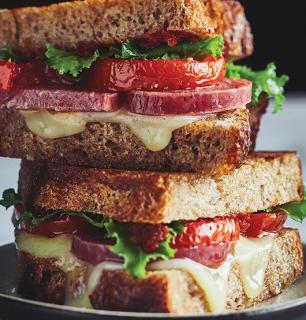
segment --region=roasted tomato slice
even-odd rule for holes
[[[270,213],[259,213],[242,215],[238,216],[240,227],[241,233],[247,237],[259,237],[267,233],[276,233],[280,231],[287,219],[287,214],[281,211]]]
[[[15,80],[18,76],[20,72],[20,68],[19,67],[16,63],[8,61],[0,61],[0,93],[5,93],[10,92],[12,88]]]
[[[61,217],[52,217],[46,220],[33,229],[33,233],[40,235],[51,237],[63,234],[74,234],[77,232],[89,233],[94,229],[87,221],[80,217],[63,216]]]
[[[96,235],[98,229],[94,227],[90,224],[82,217],[68,216],[56,216],[47,219],[39,224],[36,228],[31,228],[30,220],[24,220],[18,228],[22,230],[28,231],[34,234],[49,237],[53,237],[58,235],[67,234],[73,234],[77,233],[91,234]],[[13,220],[17,221],[25,211],[22,205],[16,205]]]
[[[234,241],[239,239],[240,231],[239,224],[238,220],[232,217],[220,217],[212,219],[199,219],[193,222],[188,221],[183,223],[185,227],[185,231],[174,239],[173,244],[173,248],[182,248],[199,247],[215,245],[219,244],[223,242],[229,242]]]
[[[145,224],[130,224],[128,230],[129,237],[132,242],[136,244],[140,247],[146,252],[153,252],[159,247],[160,243],[164,241],[168,234],[169,230],[167,226],[162,224],[155,225]]]
[[[200,87],[204,87],[213,85],[224,78],[225,74],[225,62],[223,58],[208,57],[201,61],[190,59],[163,60],[159,59],[155,60],[138,60],[108,59],[103,59],[96,62],[89,72],[85,81],[88,83],[89,89],[97,90],[106,92],[139,90],[150,91],[177,90],[192,89]]]

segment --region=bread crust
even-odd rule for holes
[[[175,0],[166,1],[152,0],[88,0],[86,1],[76,1],[51,5],[39,8],[34,7],[0,11],[0,20],[5,27],[0,29],[0,48],[9,45],[22,54],[37,54],[45,47],[46,43],[51,43],[60,49],[73,50],[93,49],[118,43],[130,38],[142,38],[145,34],[159,33],[164,31],[183,34],[193,39],[200,38],[205,38],[219,32],[224,35],[227,55],[234,58],[240,58],[251,54],[253,50],[253,41],[248,21],[246,19],[243,8],[239,2],[233,1],[217,0],[195,1]],[[5,24],[9,20],[9,24]]]
[[[164,149],[158,152],[149,151],[138,137],[134,135],[127,126],[114,123],[89,123],[84,132],[72,136],[56,139],[44,139],[34,134],[27,127],[23,117],[18,110],[2,108],[0,112],[0,156],[19,158],[38,161],[48,161],[60,164],[134,170],[171,171],[199,171],[207,175],[226,173],[242,164],[248,154],[250,142],[249,112],[244,108],[220,114],[208,116],[205,120],[201,120],[174,131],[169,145]]]
[[[207,303],[202,292],[190,274],[182,270],[155,271],[149,273],[149,277],[144,280],[137,279],[122,271],[108,271],[104,270],[99,283],[90,298],[95,309],[123,311],[156,312],[168,312],[176,314],[202,314],[207,312]],[[279,294],[303,274],[304,267],[302,246],[298,231],[293,229],[284,229],[275,239],[270,255],[263,289],[259,296],[254,299],[250,299],[245,295],[239,275],[239,267],[234,264],[230,273],[226,306],[228,310],[234,310],[245,309]],[[57,267],[57,273],[62,275],[58,278],[59,286],[52,284],[54,299],[50,294],[50,286],[51,278],[47,276],[47,280],[43,282],[44,276],[34,277],[28,271],[30,266],[31,270],[43,275],[54,272],[54,262],[49,259],[38,259],[24,252],[19,252],[19,292],[30,298],[50,302],[63,303],[58,300],[58,295],[64,296],[58,292],[66,289],[68,276]],[[66,287],[61,285],[66,282]]]
[[[257,104],[249,103],[247,106],[248,111],[249,109],[250,118],[251,136],[251,140],[250,151],[254,151],[255,150],[257,137],[260,130],[261,121],[263,116],[267,111],[269,104],[269,97],[265,94],[261,94],[259,101]]]
[[[19,191],[27,207],[33,207],[39,210],[57,209],[88,212],[105,215],[119,221],[157,224],[170,222],[174,220],[194,220],[201,217],[209,218],[219,216],[224,216],[242,212],[255,212],[293,201],[299,201],[303,199],[303,185],[300,160],[296,153],[292,152],[252,153],[244,164],[238,169],[227,175],[213,178],[204,176],[199,173],[168,173],[125,171],[59,166],[34,162],[22,162],[19,183]]]

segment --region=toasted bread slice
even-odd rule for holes
[[[166,148],[157,152],[149,151],[141,140],[125,125],[113,123],[90,123],[82,133],[58,139],[47,139],[37,136],[28,129],[22,115],[15,109],[0,109],[0,156],[40,161],[47,161],[60,164],[134,170],[173,171],[201,171],[205,175],[224,174],[241,165],[247,156],[249,150],[250,140],[249,114],[247,109],[243,108],[237,110],[209,116],[205,119],[195,122],[174,131],[170,142]]]
[[[212,0],[196,0],[192,1],[178,0],[163,1],[157,0],[89,0],[85,1],[75,1],[47,6],[40,8],[25,8],[0,11],[0,19],[2,27],[0,31],[0,48],[9,45],[22,54],[30,55],[40,52],[48,42],[59,48],[70,50],[76,50],[93,49],[122,42],[129,38],[142,38],[146,35],[155,33],[172,32],[192,39],[203,38],[216,34],[223,34],[225,39],[225,53],[234,58],[239,58],[251,54],[253,50],[253,41],[249,25],[245,17],[244,10],[238,1]]]
[[[91,212],[104,215],[123,222],[150,223],[155,224],[172,222],[174,220],[194,220],[200,218],[208,218],[246,212],[256,212],[289,202],[303,200],[303,186],[300,161],[296,153],[281,153],[256,153],[250,156],[244,164],[230,174],[218,178],[206,177],[200,174],[182,173],[165,173],[121,171],[40,164],[36,162],[23,162],[21,166],[19,185],[19,191],[24,201],[27,206],[45,210],[56,209]]]
[[[97,285],[90,296],[90,301],[93,307],[97,309],[124,311],[151,312],[168,312],[176,314],[201,314],[207,312],[207,302],[204,294],[190,273],[183,270],[166,270],[149,272],[148,278],[144,280],[135,279],[123,270],[104,270]],[[233,262],[228,279],[226,305],[227,310],[234,310],[245,309],[279,294],[303,274],[304,265],[301,241],[297,230],[289,229],[285,229],[275,237],[273,243],[265,273],[265,280],[260,294],[255,298],[247,298],[241,280],[240,270],[237,264]],[[71,296],[77,295],[84,290],[84,282],[88,274],[88,269],[80,267],[67,273],[62,270],[56,260],[36,257],[25,251],[19,251],[18,255],[19,265],[19,292],[29,298],[60,304],[64,304],[67,297],[67,290]]]

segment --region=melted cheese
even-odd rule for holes
[[[229,255],[224,263],[218,268],[208,268],[201,264],[189,259],[173,259],[151,263],[149,267],[150,270],[169,270],[174,269],[187,271],[192,276],[202,290],[211,312],[220,312],[224,310],[228,291],[228,283],[229,273],[233,263],[238,263],[240,270],[240,278],[244,288],[245,294],[252,299],[257,297],[262,290],[264,283],[264,279],[270,252],[272,248],[274,236],[270,235],[262,238],[245,238],[241,237],[235,244],[234,249],[234,255]],[[73,271],[74,268],[82,264],[71,253],[71,238],[68,236],[59,236],[51,239],[44,237],[36,236],[26,233],[21,233],[17,242],[19,250],[27,252],[34,256],[41,258],[53,258],[57,259],[57,265],[66,272]],[[123,265],[109,262],[104,262],[96,266],[92,267],[85,290],[76,298],[72,299],[67,299],[66,304],[79,307],[92,308],[89,297],[92,293],[98,284],[103,270],[114,270],[123,269]]]
[[[239,265],[241,278],[245,293],[250,299],[255,298],[261,293],[264,283],[265,274],[269,258],[269,256],[273,243],[273,236],[272,235],[261,238],[243,238],[242,236],[235,246],[235,256],[237,261]]]
[[[228,281],[229,273],[231,266],[232,259],[230,258],[218,268],[208,268],[201,264],[187,258],[183,259],[173,259],[165,261],[159,261],[151,264],[149,269],[156,270],[169,270],[174,269],[183,270],[191,274],[194,279],[200,288],[202,289],[209,307],[209,311],[214,312],[220,312],[224,310],[226,301]]]
[[[33,235],[28,233],[22,232],[19,236],[17,240],[17,246],[20,251],[26,252],[38,258],[51,258],[55,259],[55,264],[65,272],[69,272],[74,270],[77,267],[81,265],[77,258],[71,253],[71,249],[72,243],[71,237],[67,235],[63,235],[52,238],[48,238],[41,236]]]
[[[134,114],[122,109],[116,112],[96,112],[54,113],[50,113],[46,111],[21,111],[27,126],[31,131],[42,138],[51,139],[66,137],[83,132],[85,130],[87,123],[106,122],[118,123],[125,125],[143,142],[147,149],[156,152],[162,150],[167,147],[171,140],[173,131],[204,118],[204,116],[147,116]]]

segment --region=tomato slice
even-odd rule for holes
[[[53,237],[58,235],[67,234],[74,234],[77,232],[90,233],[94,228],[86,221],[80,217],[63,216],[61,217],[53,217],[46,220],[33,229],[33,233],[44,236]]]
[[[5,93],[10,92],[12,88],[15,80],[18,76],[20,71],[19,67],[16,63],[8,61],[0,61],[0,91],[1,93]]]
[[[161,224],[156,225],[144,224],[140,224],[130,223],[128,230],[129,237],[132,242],[136,244],[140,247],[146,252],[153,252],[159,247],[160,243],[165,240],[169,232],[168,226]]]
[[[259,237],[267,233],[275,233],[279,232],[285,223],[287,219],[287,214],[281,211],[270,213],[258,213],[242,215],[238,216],[240,227],[241,232],[244,236],[249,237]]]
[[[26,220],[17,228],[39,235],[49,237],[53,237],[58,235],[67,234],[73,234],[77,233],[91,234],[96,235],[97,228],[94,227],[90,224],[82,217],[70,216],[56,216],[49,218],[42,222],[35,228],[31,228],[30,220]],[[15,208],[13,219],[15,221],[19,219],[25,211],[23,205],[16,205]]]
[[[218,217],[213,219],[199,219],[193,222],[188,221],[183,223],[185,227],[185,231],[174,239],[172,246],[175,248],[180,248],[201,247],[215,245],[219,244],[223,242],[229,242],[234,241],[239,239],[240,232],[239,221],[233,217]]]
[[[102,59],[96,62],[89,72],[86,80],[90,89],[108,92],[108,91],[123,92],[134,90],[155,91],[192,89],[200,87],[204,87],[213,85],[224,78],[225,74],[225,62],[224,58],[207,57],[202,61],[198,61],[191,59],[185,59],[163,60],[159,59],[153,60],[137,60],[109,59]]]

